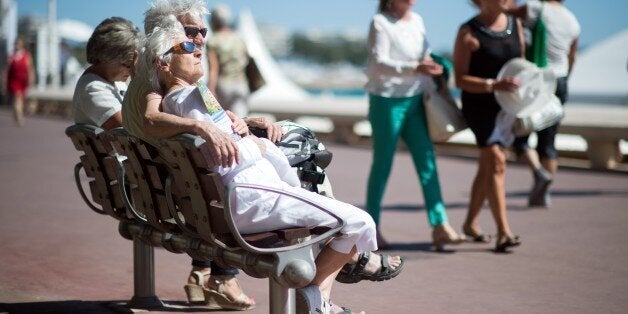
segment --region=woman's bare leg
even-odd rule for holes
[[[482,208],[485,200],[488,194],[488,186],[489,182],[488,173],[489,173],[488,169],[490,166],[489,161],[486,157],[487,153],[485,151],[489,148],[482,148],[480,151],[479,163],[477,172],[472,185],[469,206],[463,229],[472,230],[479,232],[477,224],[477,219]]]
[[[317,271],[312,283],[313,284],[318,286],[322,294],[324,299],[329,300],[332,287],[336,276],[345,264],[350,261],[352,257],[356,254],[355,246],[351,252],[345,254],[334,250],[328,245],[323,248],[323,249],[318,255],[315,262],[316,263]]]
[[[490,163],[489,172],[488,199],[490,208],[497,227],[499,236],[505,235],[512,236],[507,219],[506,212],[505,189],[505,180],[506,160],[503,150],[497,145],[493,145],[485,150],[486,156],[486,162]]]
[[[13,106],[15,121],[19,124],[17,125],[22,126],[24,122],[23,121],[23,115],[24,99],[24,95],[15,93],[12,97],[13,101]]]

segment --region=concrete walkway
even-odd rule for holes
[[[409,156],[401,152],[396,158],[386,197],[382,221],[384,234],[395,245],[390,253],[404,255],[407,260],[406,270],[397,278],[383,283],[338,284],[332,297],[335,303],[374,313],[626,313],[628,306],[628,240],[628,178],[627,174],[567,169],[561,169],[554,185],[553,207],[548,210],[526,208],[526,194],[531,183],[530,175],[523,166],[510,163],[507,176],[509,218],[513,231],[522,236],[523,244],[511,254],[497,254],[490,252],[493,245],[463,244],[446,253],[435,253],[430,246],[430,233],[422,198]],[[72,172],[79,156],[64,133],[69,121],[27,117],[25,127],[15,127],[9,111],[0,111],[0,313],[111,313],[110,303],[129,299],[133,292],[131,242],[119,236],[115,219],[95,214],[81,200],[74,183]],[[328,171],[338,198],[359,206],[363,206],[370,156],[368,149],[328,145],[335,157]],[[442,188],[452,225],[458,230],[465,216],[471,181],[475,172],[476,160],[442,156],[438,160]],[[156,294],[164,300],[180,304],[185,300],[183,285],[189,270],[190,258],[158,249],[156,253]],[[259,307],[247,313],[268,313],[267,281],[241,275],[240,279],[245,291],[256,298]],[[488,232],[496,231],[489,212],[485,210],[481,216],[481,226]],[[203,312],[197,307],[172,311]]]

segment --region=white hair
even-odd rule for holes
[[[172,54],[163,55],[167,51],[182,39],[186,38],[182,24],[175,19],[173,23],[169,23],[166,27],[155,27],[151,33],[146,38],[143,48],[139,55],[137,65],[137,74],[149,81],[153,90],[158,91],[162,90],[157,72],[155,60],[159,59],[167,63],[171,60]]]
[[[200,19],[209,12],[205,6],[204,1],[200,0],[156,0],[145,13],[144,24],[144,30],[145,34],[151,34],[156,27],[162,27],[167,26],[166,23],[171,19],[170,16],[174,16],[177,19],[184,15],[188,14],[196,16]]]

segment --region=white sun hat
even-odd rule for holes
[[[552,70],[539,68],[533,63],[521,58],[514,58],[507,62],[501,69],[498,74],[496,79],[499,80],[509,76],[517,78],[520,82],[520,86],[516,91],[512,92],[497,90],[494,93],[497,101],[502,109],[513,115],[520,115],[521,111],[527,112],[531,111],[552,101],[556,88],[556,78]]]
[[[539,68],[534,64],[522,58],[516,58],[507,62],[498,73],[497,80],[510,76],[517,78],[520,82],[519,88],[513,92],[495,90],[495,96],[498,103],[505,112],[515,117],[515,121],[512,130],[515,135],[520,136],[528,134],[536,130],[541,130],[554,124],[560,121],[564,115],[563,109],[559,99],[555,94],[556,86],[556,78],[553,72],[549,69],[543,69]]]

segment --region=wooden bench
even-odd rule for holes
[[[130,135],[121,128],[106,132],[96,127],[84,125],[75,125],[66,129],[66,133],[72,140],[76,149],[84,154],[75,168],[75,176],[80,193],[91,208],[101,214],[107,214],[119,220],[119,231],[122,236],[133,241],[134,253],[134,296],[125,306],[133,308],[156,309],[167,307],[155,294],[153,247],[162,247],[174,253],[186,253],[197,260],[210,260],[224,267],[235,267],[256,278],[269,278],[270,313],[292,313],[296,311],[295,288],[303,287],[313,279],[316,271],[314,260],[320,243],[335,235],[345,223],[338,218],[338,225],[333,228],[297,228],[245,235],[240,234],[231,216],[228,195],[242,189],[261,189],[307,201],[299,197],[280,190],[254,185],[235,185],[224,188],[219,177],[208,169],[199,150],[204,141],[197,136],[185,135],[164,141],[156,148]],[[79,174],[81,167],[90,179],[89,183],[93,201],[100,206],[93,205],[83,190]],[[314,207],[327,211],[318,205],[310,203]]]

